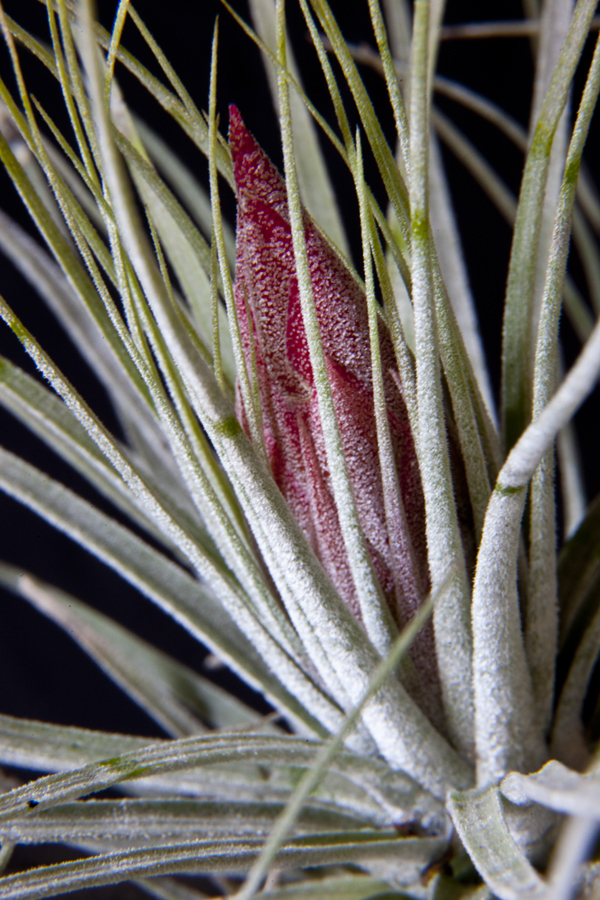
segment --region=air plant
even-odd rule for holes
[[[207,112],[199,112],[135,8],[120,1],[110,34],[95,22],[90,0],[46,2],[51,48],[2,12],[0,22],[16,79],[15,94],[1,81],[0,157],[40,236],[37,241],[0,213],[0,247],[48,304],[109,393],[123,435],[109,431],[5,298],[0,313],[38,369],[39,379],[6,359],[0,360],[0,402],[112,504],[113,516],[18,456],[0,449],[0,486],[118,572],[271,704],[268,716],[86,604],[8,562],[0,566],[0,582],[65,629],[170,737],[158,740],[0,716],[0,762],[50,774],[6,785],[0,799],[0,898],[35,898],[130,880],[161,898],[225,895],[272,898],[566,898],[599,890],[595,848],[600,810],[596,736],[600,519],[598,498],[585,511],[570,421],[600,377],[597,227],[600,205],[580,162],[600,87],[600,51],[597,45],[570,116],[572,85],[593,20],[596,2],[546,0],[537,25],[537,76],[529,139],[497,107],[455,85],[444,87],[494,121],[526,150],[518,205],[464,137],[431,104],[442,3],[369,0],[373,48],[348,45],[326,0],[299,1],[336,112],[333,128],[304,92],[287,42],[284,0],[251,0],[253,27],[223,5],[263,52],[279,113],[284,167],[280,174],[243,122],[243,111],[230,107],[228,130],[217,118],[218,67],[228,64],[214,27]],[[469,163],[514,225],[504,313],[501,406],[498,419],[432,126]],[[209,189],[200,186],[168,147],[130,109],[118,79],[120,66],[132,73],[208,159]],[[316,135],[319,127],[353,178],[363,258],[354,264]],[[67,135],[29,91],[19,62],[33,52],[62,90],[72,132]],[[18,871],[9,869],[15,845],[51,842],[77,847],[77,859]],[[360,74],[358,59],[378,68],[387,88],[398,146],[390,146]],[[162,82],[120,44],[126,19],[133,23],[162,68]],[[559,322],[562,302],[584,346],[569,370],[561,372]],[[591,308],[566,274],[571,232],[590,282]],[[555,442],[564,498],[565,539],[556,558]],[[224,184],[237,195],[236,234],[220,212]],[[371,153],[385,194],[383,206],[364,172]],[[358,111],[358,128],[351,126],[342,81]],[[176,876],[203,875],[193,887]]]

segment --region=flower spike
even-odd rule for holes
[[[360,613],[331,485],[316,393],[302,317],[288,213],[286,187],[280,175],[245,126],[236,106],[230,107],[229,139],[237,191],[236,267],[235,298],[246,363],[250,372],[252,348],[261,405],[266,451],[275,480],[321,562],[345,602],[359,619]],[[377,577],[396,622],[401,628],[415,612],[429,588],[425,532],[425,513],[419,468],[406,408],[396,382],[398,377],[392,342],[383,321],[379,325],[379,340],[385,380],[386,405],[409,537],[403,559],[393,559],[397,549],[389,543],[374,412],[367,305],[364,291],[333,248],[305,212],[305,237],[318,321],[336,413],[359,517]],[[423,633],[415,645],[413,657],[422,682],[437,682],[432,634]],[[237,414],[246,429],[247,423],[241,393],[237,392]]]

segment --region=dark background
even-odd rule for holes
[[[0,709],[2,713],[100,729],[159,736],[161,730],[117,690],[61,631],[12,594],[1,594]],[[199,107],[207,107],[210,48],[215,14],[220,14],[219,103],[221,130],[225,129],[228,103],[237,103],[250,129],[278,165],[282,165],[277,126],[258,52],[216,0],[171,0],[167,3],[140,0],[136,6]],[[192,666],[201,666],[202,654],[196,643],[103,565],[13,501],[0,495],[0,555],[84,599]],[[510,245],[510,229],[472,179],[450,154],[445,155],[459,224],[465,238],[465,251],[496,392],[498,388],[502,309]],[[527,125],[533,71],[529,40],[522,38],[447,42],[441,47],[439,71],[477,90],[499,103],[523,124]],[[102,389],[73,346],[63,338],[51,315],[0,257],[2,292],[108,426],[119,429]],[[439,104],[471,137],[514,191],[518,192],[522,160],[520,153],[492,127],[448,100]],[[0,442],[105,507],[91,489],[0,409]],[[205,180],[207,166],[202,156],[129,76],[117,71],[130,105],[176,146],[183,159]],[[294,3],[289,3],[289,27],[308,91],[331,122],[333,115],[315,55],[306,38],[306,27]],[[600,491],[597,445],[599,404],[597,393],[578,416],[589,497]],[[513,1],[448,0],[446,23],[502,18],[520,18],[521,4]],[[365,1],[346,0],[332,3],[348,41],[373,43]],[[21,56],[31,89],[67,130],[58,89],[46,73],[22,51]],[[323,143],[346,222],[353,223],[352,243],[358,261],[359,240],[353,185],[327,144]],[[34,0],[13,0],[4,4],[7,12],[40,36],[47,36],[44,9]],[[381,112],[382,125],[391,137],[393,125],[382,80],[372,71],[364,70],[364,79]],[[1,176],[1,204],[27,228],[30,224],[5,176]],[[0,350],[28,371],[32,368],[14,337],[2,326],[0,333]],[[127,25],[123,42],[159,75],[158,68],[131,25]],[[573,359],[578,346],[567,323],[562,329],[567,358]],[[598,126],[594,128],[587,157],[592,163],[599,158]],[[101,1],[98,15],[109,28],[115,4]],[[12,89],[14,82],[7,66],[4,47],[0,47],[3,76]],[[367,160],[369,178],[376,192],[381,191],[371,161]],[[232,220],[234,213],[233,198],[222,192],[225,209]],[[247,17],[246,4],[239,0],[233,6]],[[578,98],[582,82],[579,76],[574,92]],[[216,676],[232,683],[224,673]],[[580,276],[575,262],[572,274]]]

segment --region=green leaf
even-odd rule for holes
[[[395,549],[392,567],[399,621],[403,622],[407,613],[421,604],[424,586],[411,542],[410,524],[403,502],[391,438],[384,386],[384,379],[379,340],[379,309],[375,293],[372,253],[372,242],[375,228],[365,191],[360,135],[357,130],[356,144],[357,150],[354,177],[359,203],[367,304],[374,408],[379,464],[382,480],[385,517],[389,545]],[[444,719],[436,692],[428,687],[418,689],[415,698],[435,724]],[[412,566],[412,572],[410,580],[405,576]]]
[[[489,197],[508,224],[513,227],[516,218],[517,202],[513,194],[499,177],[482,155],[448,118],[437,109],[432,110],[432,120],[440,137],[462,163]],[[570,276],[567,276],[565,287],[565,310],[580,340],[585,342],[593,327],[593,320],[588,307]]]
[[[498,788],[492,787],[484,790],[474,790],[449,793],[448,807],[458,833],[475,866],[493,894],[501,900],[522,900],[546,897],[546,887],[542,879],[513,840],[505,822]]]
[[[0,315],[15,332],[37,365],[123,480],[129,490],[131,499],[169,541],[175,544],[202,577],[212,585],[230,583],[224,593],[232,600],[236,595],[245,607],[246,598],[237,588],[237,579],[228,570],[208,542],[201,540],[199,544],[167,510],[148,486],[113,438],[0,297]],[[180,425],[175,419],[160,386],[155,384],[153,390],[156,400],[175,446],[176,458],[186,476],[192,497],[212,526],[225,559],[232,560],[241,581],[246,584],[260,614],[287,651],[298,654],[298,641],[260,575],[256,562],[243,544],[214,493],[205,472],[182,437]],[[172,361],[167,358],[165,362],[166,376],[170,374],[173,367]],[[210,456],[206,442],[202,441],[199,449]],[[177,384],[170,388],[175,393]],[[159,342],[157,352],[163,349]],[[250,610],[241,612],[247,616]]]
[[[118,785],[128,786],[128,782],[160,776],[159,781],[185,771],[185,780],[206,796],[207,791],[201,769],[208,769],[208,787],[217,767],[223,767],[224,778],[231,778],[240,764],[247,763],[262,768],[263,787],[271,776],[270,772],[281,768],[286,776],[278,787],[287,792],[299,776],[292,769],[311,770],[323,744],[287,735],[272,735],[247,731],[239,733],[215,733],[205,736],[148,743],[149,739],[139,739],[80,731],[83,736],[73,748],[72,729],[33,723],[33,743],[27,729],[28,722],[3,717],[7,755],[33,751],[34,759],[40,756],[38,741],[42,740],[41,756],[54,755],[57,738],[59,754],[65,740],[68,761],[73,759],[73,752],[94,753],[108,741],[108,746],[120,750],[118,755],[59,774],[46,776],[0,796],[0,820],[5,822],[38,804],[48,808]],[[327,760],[330,771],[361,790],[379,804],[379,823],[389,826],[394,822],[410,821],[416,814],[434,831],[439,830],[440,806],[429,798],[406,776],[393,773],[382,761],[339,750]],[[365,801],[355,811],[339,789],[330,793],[331,783],[321,796],[325,802],[332,802],[342,810],[365,819],[373,820]],[[221,795],[222,786],[218,785],[212,789],[212,797]],[[127,750],[133,739],[137,746]]]
[[[117,145],[124,156],[133,175],[137,187],[150,212],[156,228],[191,308],[202,339],[206,346],[210,346],[212,330],[212,312],[210,298],[210,275],[211,269],[210,248],[187,214],[152,168],[135,147],[135,134],[128,135],[124,129],[133,127],[123,110],[117,122],[123,134],[117,138]],[[235,379],[235,367],[226,314],[220,305],[221,358],[224,371],[231,385]]]
[[[345,256],[349,255],[345,233],[324,158],[321,151],[312,118],[298,93],[294,91],[290,96],[290,102],[299,187],[303,204],[329,239]],[[257,33],[275,55],[277,51],[275,12],[275,0],[251,0],[250,7]],[[277,83],[278,68],[265,57],[265,65],[273,101],[277,111],[279,105]],[[288,48],[287,66],[295,81],[301,86],[301,81],[291,49]]]
[[[457,224],[452,206],[449,188],[438,141],[433,139],[430,146],[430,215],[439,265],[465,350],[474,383],[481,394],[482,403],[491,421],[496,422],[495,404],[480,333],[474,299],[470,286]]]
[[[51,892],[58,894],[78,889],[118,883],[136,877],[153,877],[157,875],[244,871],[254,859],[261,842],[256,840],[247,839],[228,843],[203,841],[191,846],[187,845],[102,855],[83,860],[42,867],[0,879],[0,900],[36,900]],[[408,883],[418,882],[420,871],[440,851],[442,844],[437,838],[384,838],[378,833],[361,832],[310,838],[299,838],[289,842],[278,854],[276,865],[279,869],[351,864],[385,864]]]
[[[537,722],[530,679],[524,651],[516,582],[516,569],[521,519],[529,480],[558,433],[592,389],[600,374],[600,324],[598,324],[574,365],[551,400],[537,418],[529,425],[511,452],[500,473],[488,507],[478,561],[473,594],[474,678],[476,705],[476,732],[478,759],[478,777],[481,784],[495,783],[512,769],[530,770],[541,765],[545,752],[540,730],[531,724]]]
[[[429,76],[429,11],[427,3],[418,3],[415,10],[410,106],[410,168],[409,189],[411,216],[411,259],[412,299],[414,312],[418,416],[419,425],[418,454],[426,506],[428,555],[432,587],[437,589],[452,570],[452,579],[446,594],[435,607],[434,618],[438,665],[449,732],[454,743],[468,756],[472,752],[473,732],[473,698],[471,676],[472,637],[469,611],[470,595],[452,485],[443,403],[437,332],[442,328],[435,320],[433,267],[433,249],[430,237],[428,198],[430,93]]]
[[[173,878],[165,877],[164,878],[156,877],[148,879],[136,879],[134,883],[139,885],[145,893],[160,900],[208,900],[207,895]]]
[[[539,22],[539,31],[535,61],[536,65],[530,114],[529,143],[533,141],[542,106],[549,89],[552,77],[560,59],[560,55],[567,37],[573,13],[573,0],[550,0],[544,6]],[[549,254],[555,223],[555,216],[568,146],[571,118],[567,100],[564,112],[557,124],[552,144],[537,234],[537,244],[533,287],[534,293],[534,305],[539,307],[549,262]],[[538,323],[534,321],[532,327],[532,336],[534,340]]]
[[[309,0],[332,47],[354,99],[368,140],[372,150],[385,186],[388,198],[392,205],[403,232],[407,235],[409,215],[407,190],[402,180],[392,153],[381,128],[377,115],[331,9],[325,0]]]
[[[501,783],[500,790],[505,797],[514,804],[523,805],[532,801],[561,813],[600,820],[600,776],[596,773],[582,774],[571,769],[556,760],[552,760],[536,773],[525,775],[515,772],[509,774]]]
[[[315,760],[313,767],[305,773],[276,822],[256,862],[252,867],[239,894],[239,900],[249,900],[255,893],[272,864],[279,849],[283,844],[304,805],[313,791],[317,788],[328,769],[333,763],[344,740],[370,699],[374,697],[388,675],[397,667],[424,623],[430,617],[434,599],[430,597],[396,640],[388,657],[381,661],[364,696],[359,703],[347,718],[341,730],[323,746]],[[421,823],[433,833],[445,833],[446,823],[439,820],[434,824],[423,819]]]
[[[246,836],[258,839],[267,835],[282,807],[282,803],[264,802],[233,802],[181,799],[123,800],[89,800],[61,805],[12,817],[0,825],[1,841],[10,840],[17,844],[48,843],[64,843],[84,845],[91,851],[128,849],[185,844],[208,838],[225,842]],[[294,829],[295,835],[358,830],[367,823],[331,808],[321,807],[314,803],[306,806]]]
[[[0,403],[88,480],[101,493],[146,531],[150,531],[158,540],[165,541],[165,536],[139,508],[126,485],[113,467],[62,401],[36,380],[0,356]],[[177,479],[166,474],[160,466],[158,484],[153,479],[152,490],[171,511],[196,540],[214,552],[214,545],[189,508],[189,501]],[[170,547],[181,556],[176,543]],[[156,477],[156,468],[149,478]]]
[[[434,294],[441,358],[451,398],[453,414],[456,425],[474,521],[474,537],[477,545],[481,537],[484,518],[491,491],[490,485],[495,480],[500,464],[500,449],[497,435],[479,390],[462,336],[439,273],[436,266],[434,273]]]
[[[375,827],[389,827],[390,823],[410,823],[418,819],[434,829],[444,818],[443,808],[404,774],[392,772],[381,760],[338,754],[309,800],[361,819]],[[298,783],[302,763],[309,767],[316,751],[305,744],[305,754],[300,759],[296,753],[286,765],[275,759],[266,762],[234,761],[120,783],[120,789],[145,797],[161,794],[197,797],[220,801],[286,802]],[[155,739],[117,735],[0,716],[0,758],[4,763],[22,768],[53,772],[70,770],[103,760],[116,758],[128,752],[139,752],[151,744],[156,744]],[[242,747],[244,735],[238,736]]]
[[[527,654],[540,721],[547,731],[552,714],[554,673],[558,630],[554,481],[553,474],[554,454],[550,451],[542,461],[532,480],[530,504],[530,558],[525,637]],[[558,331],[562,292],[569,249],[571,225],[581,158],[600,89],[600,43],[598,41],[590,67],[568,151],[556,209],[540,310],[534,368],[532,414],[534,418],[543,410],[554,392],[559,359]]]
[[[554,715],[551,747],[553,755],[567,763],[579,767],[587,765],[589,755],[582,717],[584,702],[600,650],[600,572],[598,572],[587,593],[581,613],[574,622],[564,652],[558,660],[564,666],[563,656],[571,656],[569,667],[558,700]]]
[[[116,522],[53,480],[5,451],[0,450],[0,482],[4,490],[24,503],[109,565],[211,649],[248,683],[264,693],[279,707],[279,701],[303,726],[322,734],[324,730],[267,670],[266,664],[210,593],[184,570],[170,561]],[[291,665],[297,690],[304,684],[320,709],[320,713],[338,718],[337,710],[331,702],[289,658],[256,621],[256,626],[270,644],[265,656],[271,668],[276,667],[278,656],[288,672]]]
[[[181,161],[171,148],[159,135],[137,116],[133,115],[134,125],[150,158],[164,178],[176,191],[204,235],[210,235],[212,228],[212,213],[209,194],[192,173]],[[232,269],[235,264],[235,238],[233,230],[229,223],[223,223],[224,234],[228,263]]]
[[[65,630],[119,686],[171,735],[178,737],[205,732],[204,722],[216,728],[257,725],[259,715],[233,696],[159,650],[148,644],[129,631],[75,598],[16,568],[0,563],[0,582],[31,603]]]
[[[177,495],[181,496],[181,487],[173,477],[173,461],[163,436],[150,409],[147,393],[142,383],[132,379],[95,320],[81,303],[65,276],[49,255],[14,222],[0,212],[0,245],[5,253],[34,287],[58,319],[75,346],[79,347],[108,391],[131,443],[148,462],[154,472],[160,473],[159,480],[164,480]]]
[[[102,300],[70,245],[60,232],[33,189],[1,133],[0,136],[0,156],[16,188],[20,194],[40,232],[44,237],[68,279],[72,288],[95,320],[99,330],[114,353],[133,384],[137,385],[146,400],[147,392],[129,354],[130,348],[130,338],[118,313],[110,320],[106,313]]]
[[[573,423],[569,423],[557,436],[556,450],[560,474],[560,487],[563,510],[563,546],[574,534],[585,517],[586,505],[586,494],[584,485],[581,458]]]
[[[375,574],[360,521],[344,454],[339,424],[335,412],[330,382],[321,339],[310,274],[304,230],[303,215],[299,194],[294,151],[292,123],[288,85],[282,74],[279,79],[280,118],[289,213],[304,329],[306,336],[318,402],[318,406],[332,488],[350,568],[365,629],[374,646],[381,655],[386,655],[397,633],[395,625]],[[280,16],[278,22],[278,47],[281,64],[286,68],[286,43],[284,19]]]
[[[153,739],[114,734],[66,726],[60,726],[0,715],[0,756],[5,764],[42,771],[59,771],[72,769],[96,760],[115,757],[127,752],[146,747]]]
[[[564,644],[583,603],[589,589],[595,578],[600,560],[600,493],[590,505],[585,518],[575,533],[564,546],[559,556],[558,567],[559,600],[561,612],[561,646]]]
[[[350,876],[342,875],[315,879],[284,886],[274,890],[262,891],[261,900],[312,900],[318,898],[325,900],[370,900],[387,891],[390,887],[385,882],[371,876],[354,873]]]
[[[578,0],[567,38],[542,105],[526,164],[522,182],[509,269],[504,324],[502,389],[505,445],[508,450],[515,444],[531,416],[532,382],[532,336],[535,326],[533,305],[534,299],[536,255],[543,212],[543,203],[554,136],[569,94],[570,85],[585,41],[596,5],[594,0]]]

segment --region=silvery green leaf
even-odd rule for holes
[[[505,438],[507,451],[513,446],[530,418],[532,377],[532,338],[536,256],[543,213],[543,204],[553,139],[568,98],[570,84],[576,68],[596,5],[593,1],[579,0],[574,12],[568,34],[543,102],[524,172],[514,236],[507,288],[503,351],[503,397]]]
[[[145,893],[160,900],[207,900],[207,895],[173,878],[167,877],[162,878],[156,877],[148,879],[139,879],[134,882],[140,886]]]
[[[556,760],[552,760],[536,773],[525,775],[515,772],[511,773],[501,782],[500,789],[507,799],[516,804],[525,804],[532,801],[561,813],[600,820],[600,777],[597,773],[582,774],[571,769]]]
[[[261,900],[314,900],[318,897],[324,900],[366,900],[378,897],[389,892],[390,886],[385,882],[371,876],[355,873],[351,876],[346,875],[332,876],[283,886],[277,889],[270,889],[261,893]]]
[[[583,865],[593,853],[599,829],[598,821],[594,818],[580,817],[571,817],[565,823],[553,852],[548,873],[549,887],[547,896],[549,900],[570,900],[575,897],[593,898],[595,894],[594,875],[594,865]]]
[[[203,153],[208,154],[208,130],[205,119],[193,102],[189,94],[154,38],[135,9],[130,7],[129,12],[152,54],[154,55],[174,91],[165,88],[163,83],[152,75],[135,57],[121,46],[116,49],[116,57],[141,83],[165,110],[175,119]],[[231,163],[227,151],[223,146],[219,146],[217,152],[217,164],[221,174],[232,185]],[[102,48],[107,48],[110,43],[110,37],[107,31],[95,22],[94,29],[94,37]],[[73,3],[70,12],[75,22],[79,11]]]
[[[343,226],[338,210],[333,189],[319,145],[317,134],[311,116],[298,94],[294,91],[290,96],[296,162],[298,167],[298,178],[302,201],[319,226],[338,249],[347,257],[349,252]],[[275,0],[250,0],[251,14],[257,33],[272,52],[276,53]],[[274,106],[278,109],[277,73],[270,61],[264,60]],[[302,84],[292,53],[288,48],[288,68],[297,83]]]
[[[75,345],[80,348],[109,392],[119,415],[134,443],[144,454],[152,468],[180,495],[182,486],[172,474],[172,463],[165,439],[148,409],[145,393],[140,391],[140,382],[126,368],[115,350],[85,306],[81,302],[69,281],[49,255],[14,222],[0,211],[0,244],[3,250],[48,304],[63,326]]]
[[[84,758],[106,746],[119,750],[118,755],[84,765],[77,769],[41,778],[0,797],[0,819],[7,822],[14,815],[39,804],[49,807],[116,785],[126,785],[133,780],[170,777],[185,771],[188,783],[202,782],[201,769],[207,768],[212,779],[218,767],[223,766],[226,779],[239,764],[246,763],[269,769],[311,769],[321,744],[285,735],[277,736],[246,731],[239,733],[215,733],[205,736],[148,744],[148,739],[132,739],[127,737],[92,733],[81,730],[78,741],[83,747]],[[402,823],[417,819],[440,831],[440,807],[405,776],[392,772],[381,762],[343,751],[335,755],[331,761],[330,772],[344,778],[368,795],[379,807],[379,819],[382,824]],[[9,759],[33,758],[38,764],[46,758],[56,761],[56,744],[58,740],[58,763],[62,765],[64,743],[79,731],[3,717],[3,729],[6,735],[4,755]],[[320,800],[351,812],[351,807],[338,800],[343,797],[334,780],[319,795]],[[79,758],[82,749],[66,746],[67,760]],[[294,779],[288,782],[291,772],[281,782],[281,790],[289,791]],[[27,724],[32,725],[35,740],[29,740]],[[368,818],[373,818],[364,800],[362,806]],[[241,768],[242,781],[249,775]],[[219,797],[220,788],[216,788],[214,796]],[[359,805],[359,817],[365,817]],[[267,780],[263,770],[263,786]]]
[[[235,607],[234,617],[245,620],[244,628],[253,634],[253,640],[270,645],[266,654],[274,664],[279,657],[283,679],[298,680],[298,639],[275,599],[260,575],[257,563],[245,547],[210,485],[208,476],[187,444],[180,425],[158,387],[153,386],[153,400],[164,414],[163,419],[173,441],[194,500],[205,510],[216,532],[223,553],[240,577],[240,583],[219,557],[193,538],[152,492],[114,439],[7,305],[0,296],[0,315],[17,335],[36,364],[130,489],[132,499],[169,541],[175,543],[201,578],[208,582],[228,609]],[[164,309],[182,329],[182,324],[170,305]],[[169,377],[172,365],[167,359],[165,377]],[[204,440],[201,448],[209,458],[210,452]],[[164,356],[162,343],[157,343],[156,351]],[[227,398],[219,393],[220,404],[227,403]],[[253,603],[248,602],[245,586]],[[179,334],[188,334],[183,328]]]
[[[434,830],[444,825],[443,808],[406,776],[393,772],[378,759],[362,760],[338,757],[314,794],[318,802],[356,816],[376,826],[386,827],[391,823],[423,822]],[[104,759],[113,759],[129,752],[140,751],[152,743],[151,739],[117,735],[0,716],[0,760],[6,764],[28,769],[56,772],[65,771]],[[255,764],[246,761],[210,766],[145,778],[121,784],[121,788],[136,795],[149,796],[164,794],[196,797],[222,801],[285,802],[298,783],[297,756],[289,766]]]
[[[260,855],[250,871],[239,894],[239,900],[245,900],[252,897],[274,861],[276,853],[283,844],[292,825],[307,799],[318,786],[330,767],[334,762],[347,734],[355,724],[371,697],[375,696],[390,671],[394,670],[407,651],[423,623],[429,618],[434,602],[434,596],[430,596],[396,640],[388,657],[382,660],[372,677],[368,690],[359,703],[345,721],[343,728],[320,749],[312,768],[303,775],[266,841]],[[447,832],[447,822],[431,820],[426,826],[427,817],[419,819],[429,831],[440,835]]]
[[[587,593],[596,578],[598,566],[600,562],[600,495],[598,495],[589,506],[585,517],[576,531],[563,547],[558,561],[559,600],[561,612],[561,644],[563,644],[580,610]]]
[[[500,450],[498,438],[480,393],[461,332],[438,272],[434,270],[434,290],[441,358],[450,394],[454,419],[467,483],[468,495],[474,521],[475,543],[480,540],[485,513],[491,490],[490,486],[497,474],[500,462]]]
[[[589,751],[587,745],[583,721],[583,706],[590,682],[600,651],[600,571],[587,593],[583,617],[578,618],[565,650],[566,654],[573,645],[575,637],[579,639],[559,696],[554,717],[551,744],[551,753],[563,762],[578,768],[584,768],[589,760]]]
[[[5,451],[0,450],[0,479],[3,489],[33,509],[111,566],[209,647],[247,681],[262,690],[270,683],[268,696],[287,696],[291,710],[319,733],[323,730],[293,697],[283,689],[279,681],[268,674],[263,660],[208,591],[182,568],[172,563],[129,531],[59,484]],[[335,706],[303,673],[298,672],[301,682],[305,683],[323,708],[335,714]]]
[[[116,122],[123,133],[118,136],[118,145],[127,162],[141,196],[148,207],[159,236],[191,308],[199,333],[208,348],[212,343],[212,316],[210,286],[210,248],[190,218],[138,149],[139,140],[135,134],[128,112],[122,111],[120,103],[115,109],[120,111]],[[219,305],[221,360],[224,372],[231,383],[235,381],[235,367],[226,315],[223,307]]]
[[[164,542],[164,536],[160,531],[137,506],[129,490],[113,467],[63,402],[51,391],[4,358],[0,358],[0,403],[21,421],[129,517],[159,540]],[[161,470],[159,482],[155,482],[157,465],[149,472],[143,459],[133,457],[155,494],[161,495],[163,504],[172,507],[175,516],[200,543],[205,543],[213,549],[212,542],[198,521],[197,514],[176,477],[167,475],[168,469]],[[179,554],[178,546],[172,545],[173,552]],[[183,508],[177,506],[179,500],[183,503]],[[124,447],[122,452],[131,456]]]
[[[495,783],[512,769],[536,769],[543,761],[545,750],[541,731],[531,724],[536,722],[531,683],[524,652],[516,587],[516,568],[521,518],[525,500],[526,487],[538,464],[558,433],[592,389],[600,373],[600,324],[595,329],[575,364],[542,412],[527,428],[511,452],[500,473],[487,511],[483,537],[480,547],[473,595],[474,673],[478,762],[478,777],[481,784]]]
[[[430,148],[430,214],[440,268],[477,383],[491,420],[495,421],[495,406],[484,355],[474,302],[470,287],[458,229],[454,216],[448,185],[438,142],[433,139]]]
[[[212,227],[212,214],[208,192],[204,188],[163,139],[146,123],[134,115],[134,124],[151,159],[158,169],[177,192],[178,196],[183,200],[204,235],[210,235]],[[229,265],[233,268],[235,261],[235,238],[230,223],[224,223],[225,241]]]
[[[264,802],[234,802],[182,799],[124,800],[89,800],[61,805],[13,817],[0,824],[0,838],[17,844],[54,843],[84,844],[92,850],[134,848],[183,844],[209,838],[226,841],[246,836],[258,838],[267,836],[282,807],[282,803]],[[368,823],[334,809],[313,803],[306,805],[294,828],[295,835],[358,830]]]
[[[407,0],[395,1],[397,0],[383,0],[383,6],[389,39],[394,58],[400,67],[404,68],[408,62],[410,53],[411,21],[411,12]]]
[[[411,214],[411,270],[414,317],[419,431],[418,453],[427,514],[427,538],[430,574],[433,588],[438,588],[452,570],[451,582],[434,610],[434,626],[442,692],[449,731],[455,744],[468,756],[472,752],[474,711],[471,672],[472,641],[470,615],[470,593],[452,483],[443,402],[438,347],[438,332],[442,327],[435,314],[434,293],[434,253],[431,240],[428,201],[430,110],[429,10],[426,4],[415,8],[410,104],[410,166],[409,191]]]
[[[564,513],[563,537],[565,544],[574,534],[585,517],[586,507],[586,493],[584,485],[580,451],[572,424],[570,423],[558,434],[556,450],[560,474],[561,497]]]
[[[65,726],[60,726],[0,715],[0,757],[4,764],[35,770],[56,772],[75,768],[96,760],[115,757],[127,752],[142,748],[151,743],[151,739],[106,733]]]
[[[573,234],[574,244],[581,259],[591,303],[593,309],[597,315],[600,311],[600,261],[598,255],[598,243],[591,227],[580,210],[576,207],[573,217]]]
[[[495,896],[503,900],[532,900],[546,898],[546,885],[512,838],[504,818],[499,788],[491,787],[485,789],[450,793],[447,805],[461,840],[479,873]]]
[[[205,722],[216,728],[258,725],[258,715],[236,698],[185,666],[143,641],[134,634],[75,598],[18,569],[0,563],[0,582],[22,596],[64,629],[120,687],[170,734],[180,737],[203,732]]]
[[[10,110],[5,101],[0,99],[0,131],[7,138],[10,148],[22,166],[27,178],[30,182],[54,223],[65,239],[70,242],[70,235],[55,198],[35,154],[15,127],[14,123],[11,119]]]
[[[408,199],[406,186],[402,180],[391,150],[383,134],[378,117],[333,13],[326,0],[311,0],[311,4],[317,16],[321,26],[331,44],[348,85],[353,95],[367,137],[386,188],[388,197],[403,231],[407,235],[408,209]]]
[[[530,555],[528,595],[525,616],[525,641],[538,715],[546,732],[552,716],[553,690],[558,629],[554,479],[554,453],[550,450],[542,460],[532,479],[530,498]],[[542,411],[554,392],[559,361],[558,336],[562,289],[564,282],[577,181],[582,155],[600,89],[600,45],[597,44],[589,70],[567,154],[564,176],[561,180],[549,249],[545,253],[547,260],[538,324],[533,383],[532,414],[534,418]]]
[[[553,73],[559,61],[561,51],[566,39],[574,8],[574,0],[546,0],[540,19],[539,40],[530,116],[530,138],[532,139],[537,124],[544,98],[548,90]],[[534,302],[537,308],[534,318],[532,333],[535,334],[537,324],[536,320],[545,280],[557,202],[563,176],[569,137],[570,104],[569,99],[557,126],[551,152],[540,221],[537,254],[535,262]]]
[[[483,156],[449,119],[439,109],[433,108],[432,113],[432,121],[439,135],[445,143],[465,166],[494,204],[503,217],[512,228],[515,222],[517,206],[517,201],[512,193]],[[593,319],[588,305],[570,275],[567,275],[564,290],[564,301],[565,311],[580,341],[584,342],[589,336],[593,327]]]
[[[260,847],[260,841],[247,839],[227,842],[200,841],[196,844],[99,855],[88,859],[39,868],[0,879],[0,900],[36,900],[51,892],[59,894],[78,889],[116,883],[133,878],[216,872],[243,872],[250,865]],[[421,870],[439,853],[443,845],[439,840],[428,838],[384,838],[377,832],[350,833],[293,839],[281,850],[276,861],[277,868],[284,869],[314,866],[354,864],[385,866],[401,882],[411,884],[418,881]]]

